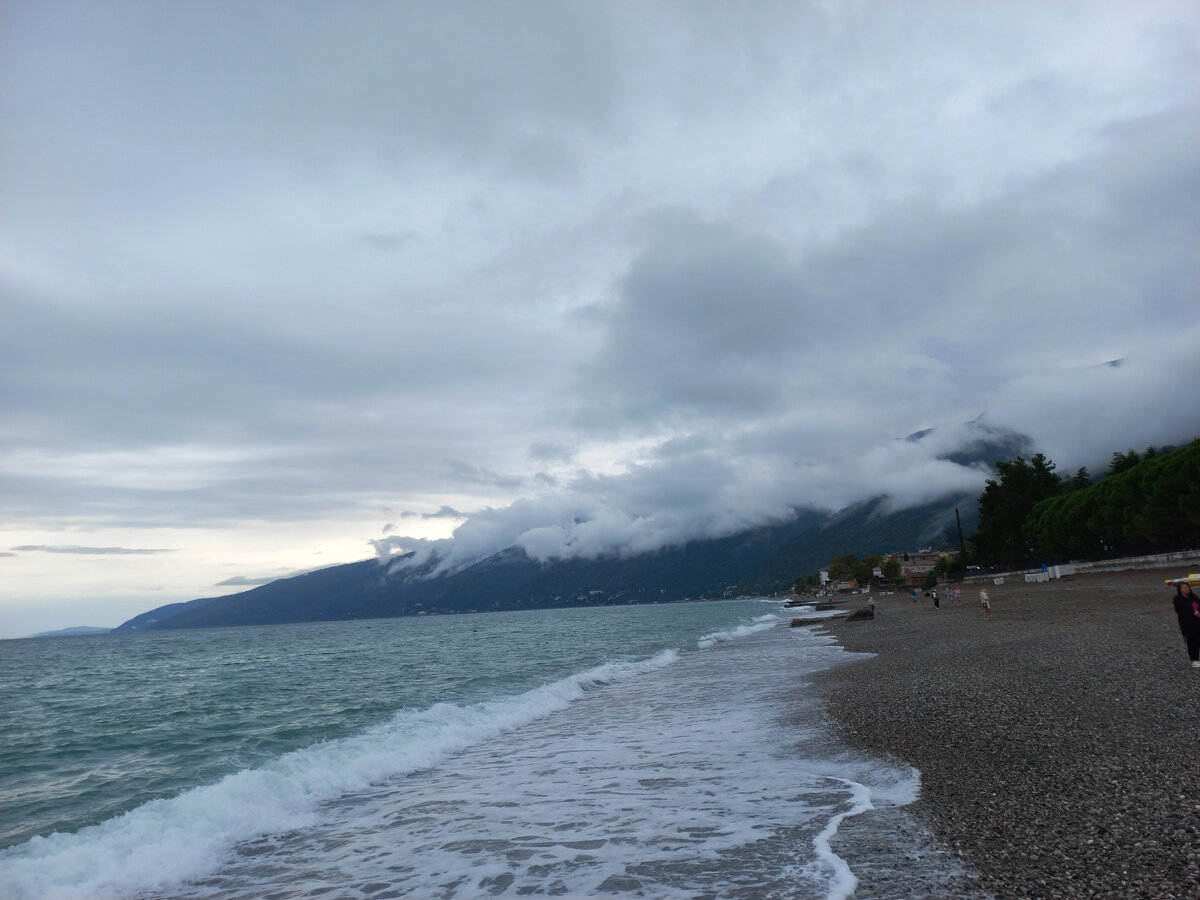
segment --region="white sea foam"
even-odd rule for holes
[[[773,613],[756,617],[750,624],[740,625],[732,629],[714,632],[703,636],[698,640],[697,645],[699,649],[708,649],[719,643],[723,643],[743,638],[755,633],[771,628],[780,621],[780,617]]]
[[[850,808],[832,817],[813,842],[818,862],[829,868],[833,872],[827,900],[844,900],[852,894],[858,885],[858,880],[846,862],[832,850],[830,842],[845,818],[873,809],[870,789],[848,779],[841,779],[842,783],[849,789],[851,798]]]
[[[695,652],[664,651],[640,661],[608,663],[527,692],[476,704],[439,704],[400,712],[390,721],[348,738],[323,742],[73,834],[55,834],[0,852],[0,897],[16,900],[169,896],[178,900],[233,900],[270,894],[284,884],[301,895],[371,896],[382,883],[401,895],[469,898],[553,892],[574,896],[639,895],[661,897],[813,896],[844,900],[854,888],[853,860],[841,860],[830,845],[846,816],[915,796],[915,774],[843,752],[814,718],[805,727],[803,674],[832,666],[844,652],[829,637],[806,629],[776,629],[782,618],[770,613],[733,628],[708,632],[720,619],[687,632],[703,635]],[[694,615],[710,612],[699,605],[682,611]]]
[[[846,900],[854,894],[859,882],[849,863],[834,851],[832,844],[845,820],[883,807],[906,806],[918,799],[920,791],[920,773],[916,768],[885,765],[876,760],[841,756],[833,759],[807,760],[801,766],[807,778],[840,786],[844,807],[832,815],[812,841],[814,858],[801,868],[811,875],[825,880],[825,900]]]
[[[245,770],[173,798],[152,801],[117,818],[76,832],[39,837],[0,853],[0,895],[11,900],[102,900],[165,888],[212,871],[227,858],[236,844],[262,835],[309,827],[318,819],[320,804],[399,776],[433,766],[451,754],[513,730],[569,706],[594,688],[670,665],[679,658],[674,650],[664,650],[646,661],[609,663],[515,696],[468,706],[438,704],[423,710],[401,712],[390,721],[351,738],[320,743],[283,756],[263,768]]]
[[[436,893],[458,900],[537,893],[569,896],[738,897],[798,896],[845,899],[855,881],[853,862],[839,858],[830,845],[845,818],[876,806],[912,798],[910,773],[839,750],[820,729],[805,730],[779,721],[785,711],[793,712],[802,673],[824,668],[844,652],[820,636],[789,630],[749,634],[743,643],[681,655],[677,664],[617,683],[556,714],[463,750],[413,777],[332,804],[315,828],[265,841],[203,885],[173,895],[179,900],[227,900],[268,894],[287,870],[290,887],[301,894],[367,895],[384,883],[398,895],[418,897]],[[777,674],[784,670],[795,677],[782,683]]]

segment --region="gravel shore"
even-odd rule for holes
[[[851,747],[901,760],[921,771],[922,791],[902,827],[927,827],[933,852],[959,859],[970,874],[958,882],[931,887],[893,879],[873,882],[868,866],[854,898],[987,895],[1008,898],[1200,898],[1200,670],[1190,666],[1171,606],[1172,589],[1162,581],[1185,573],[1174,569],[1081,575],[1041,584],[1010,579],[1003,585],[986,584],[994,612],[984,619],[976,586],[962,586],[962,604],[935,610],[929,597],[913,603],[906,594],[878,595],[874,621],[833,620],[825,627],[846,650],[876,654],[824,672],[817,681],[835,732]],[[841,840],[862,840],[850,826]]]

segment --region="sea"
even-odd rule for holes
[[[0,898],[11,900],[330,898],[650,897],[655,898],[850,898],[859,882],[857,859],[839,856],[837,834],[848,818],[910,803],[920,790],[917,771],[849,751],[830,734],[809,680],[850,658],[822,628],[788,628],[793,611],[765,598],[0,641]]]

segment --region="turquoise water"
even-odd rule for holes
[[[0,642],[0,896],[22,898],[317,896],[515,896],[532,892],[564,895],[747,896],[846,896],[853,869],[828,849],[840,818],[875,804],[911,800],[915,774],[846,759],[822,730],[814,708],[811,730],[779,724],[812,704],[802,693],[804,674],[837,663],[843,651],[810,630],[788,629],[776,602],[725,601]]]

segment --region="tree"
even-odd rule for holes
[[[898,560],[892,559],[888,559],[882,563],[882,570],[884,578],[889,582],[898,585],[905,583],[901,564]]]
[[[1195,546],[1200,540],[1200,529],[1193,511],[1200,506],[1200,439],[1175,450],[1153,451],[1151,447],[1139,462],[1084,489],[1042,500],[1029,513],[1024,529],[1025,541],[1038,552],[1061,554],[1102,550],[1117,552],[1141,552],[1164,548]],[[1126,461],[1129,454],[1115,454]]]
[[[819,574],[815,573],[799,578],[794,584],[793,588],[796,593],[806,593],[816,591],[820,586]]]
[[[836,558],[831,562],[828,570],[830,579],[834,581],[842,580],[846,580],[854,577],[854,567],[860,564],[857,558],[853,553]]]
[[[1108,471],[1108,475],[1116,475],[1128,470],[1135,466],[1142,460],[1135,450],[1130,447],[1126,453],[1114,452],[1112,456]]]
[[[1075,491],[1084,489],[1090,485],[1090,476],[1086,467],[1081,467],[1073,476],[1063,482],[1063,487],[1065,491]]]
[[[978,529],[972,538],[975,555],[982,562],[994,563],[1013,562],[1028,558],[1032,550],[1025,540],[1022,529],[1029,514],[1039,501],[1060,494],[1062,490],[1061,479],[1054,471],[1055,465],[1039,452],[1028,462],[1022,457],[996,463],[999,480],[987,480],[985,489],[979,500],[980,520]]]

